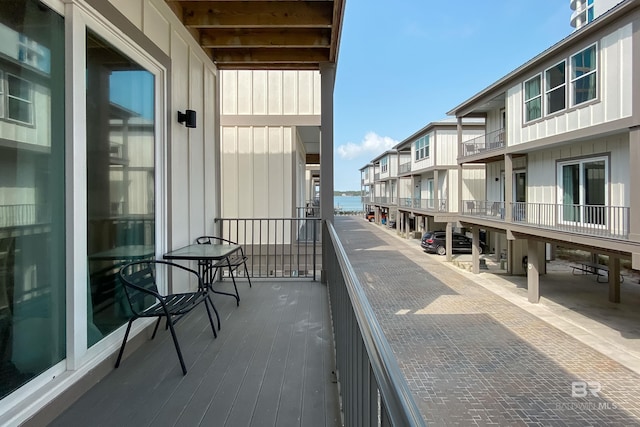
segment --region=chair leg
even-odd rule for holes
[[[153,340],[155,337],[159,326],[160,320],[161,322],[161,317],[158,317],[153,333],[151,339]]]
[[[243,263],[245,271],[245,273],[250,287],[251,289],[252,285],[249,274],[248,269],[246,263],[246,262]]]
[[[168,324],[174,343],[178,356],[181,366],[183,373],[183,375],[186,375],[187,371],[179,345],[175,331],[174,327],[173,322],[169,322]]]
[[[204,304],[207,311],[208,316],[213,333],[215,338],[217,338],[216,328],[215,327],[211,314],[211,310],[207,304],[207,301],[209,298],[208,294],[205,298]],[[214,309],[215,311],[215,307],[213,307]],[[218,321],[219,323],[219,319],[218,317]],[[217,310],[216,313],[217,315]]]
[[[239,303],[240,299],[236,283],[234,274],[232,270],[230,268],[229,273],[232,279],[234,288],[235,289],[235,293],[237,306],[239,306]]]
[[[134,319],[136,318],[131,318],[128,323],[128,325],[126,331],[117,359],[115,366],[115,369],[119,367],[124,350],[130,330],[132,324]]]

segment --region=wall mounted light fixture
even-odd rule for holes
[[[191,128],[196,128],[196,111],[192,110],[186,110],[185,113],[178,111],[178,122],[180,123],[184,123],[186,127]]]

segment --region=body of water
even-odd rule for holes
[[[363,209],[363,205],[360,196],[334,196],[334,209],[345,212],[361,212]]]

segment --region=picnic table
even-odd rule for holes
[[[573,265],[570,265],[573,274],[576,274],[576,270],[582,272],[581,274],[590,274],[595,275],[598,282],[605,283],[600,281],[600,277],[606,277],[608,282],[609,269],[607,265],[601,264],[585,261],[577,262]],[[624,282],[624,275],[620,274],[620,283]]]

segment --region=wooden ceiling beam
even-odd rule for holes
[[[208,28],[243,27],[265,28],[283,26],[294,28],[315,27],[323,27],[330,28],[333,21],[333,2],[317,1],[278,1],[274,2],[262,1],[185,1],[180,3],[182,7],[183,24],[188,27]]]
[[[280,62],[284,63],[327,62],[329,55],[329,49],[305,48],[298,49],[294,48],[280,49],[282,48],[275,48],[271,49],[238,49],[228,50],[224,49],[212,50],[213,59],[217,63],[242,62],[251,62],[255,63],[264,62],[276,63]]]
[[[329,29],[252,29],[237,28],[235,29],[203,29],[200,33],[200,43],[203,48],[233,48],[242,47],[246,48],[255,47],[269,48],[280,47],[286,47],[291,48],[298,47],[302,48],[307,47],[322,47],[329,48],[332,35]]]

